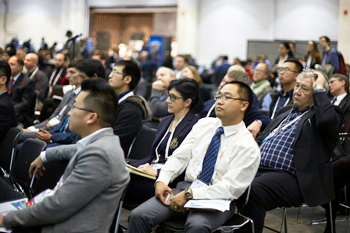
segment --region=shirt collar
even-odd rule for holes
[[[228,137],[234,134],[235,133],[242,127],[243,121],[242,121],[239,123],[235,125],[226,126],[222,126],[222,124],[220,120],[220,124],[219,128],[221,126],[223,127],[224,131],[225,138],[226,137]]]
[[[281,97],[290,97],[294,94],[293,93],[294,89],[289,90],[291,91],[286,92],[286,95],[285,96],[283,95],[284,91],[285,90],[281,90],[279,94]]]
[[[73,91],[75,95],[78,95],[79,94],[81,90],[81,86],[79,87]]]
[[[133,91],[134,90],[129,90],[125,92],[120,94],[119,96],[118,94],[118,99],[121,99],[122,98],[129,93]]]
[[[21,75],[21,71],[20,73],[15,76],[16,77],[12,77],[10,78],[14,80],[15,83],[16,81],[19,77]]]
[[[89,135],[84,138],[80,139],[76,144],[78,152],[79,151],[86,147],[91,141],[92,138],[96,135],[104,131],[106,131],[110,129],[108,126],[107,128],[103,128],[96,131]]]
[[[336,96],[337,100],[338,104],[339,103],[344,99],[347,94],[348,93],[343,93],[345,94],[342,94],[338,96]]]

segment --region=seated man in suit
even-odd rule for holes
[[[161,119],[166,116],[169,115],[168,110],[167,111],[168,107],[166,100],[166,92],[169,86],[171,81],[175,79],[175,72],[169,68],[165,67],[161,67],[157,70],[156,75],[157,79],[156,81],[152,83],[152,88],[151,95],[148,101],[152,112],[151,121],[147,122],[147,126],[149,126],[156,129]]]
[[[331,162],[331,155],[337,143],[339,130],[343,123],[343,114],[340,108],[331,104],[326,93],[326,79],[323,74],[317,71],[311,70],[300,73],[297,78],[293,96],[293,105],[289,105],[281,109],[273,120],[256,140],[260,146],[261,160],[258,172],[251,186],[249,201],[242,211],[243,215],[250,217],[254,222],[255,232],[260,233],[263,229],[265,215],[266,211],[279,207],[286,207],[297,206],[304,202],[311,207],[326,203],[332,200],[334,196]]]
[[[31,125],[33,121],[32,117],[33,111],[33,105],[32,107],[34,97],[34,93],[35,85],[33,81],[28,78],[28,77],[21,73],[23,68],[23,60],[19,60],[17,56],[12,56],[9,60],[9,64],[11,68],[11,78],[7,88],[8,92],[10,96],[15,109],[17,121],[22,123],[24,127]]]
[[[117,106],[117,99],[113,89],[103,79],[86,79],[82,84],[82,90],[76,99],[72,108],[69,113],[70,117],[69,128],[74,132],[81,135],[82,139],[75,145],[67,145],[49,149],[41,154],[30,166],[30,176],[35,175],[38,179],[44,170],[43,163],[58,160],[71,160],[51,196],[47,196],[43,201],[22,210],[10,212],[5,216],[0,215],[0,226],[4,226],[9,228],[42,227],[42,232],[108,232],[115,214],[121,196],[129,181],[129,173],[126,169],[126,165],[118,137],[114,135],[111,126]],[[0,201],[8,201],[19,197],[6,182],[0,181]]]
[[[85,60],[77,59],[72,61],[69,65],[67,76],[69,80],[70,84],[75,86],[75,90],[68,91],[63,97],[63,99],[50,118],[27,129],[23,129],[24,133],[20,134],[19,142],[24,142],[25,139],[30,138],[38,138],[35,132],[39,132],[39,129],[41,129],[39,135],[41,135],[45,142],[49,143],[50,141],[58,143],[59,141],[64,142],[61,140],[57,141],[48,134],[51,129],[52,131],[56,126],[58,130],[54,130],[55,132],[59,132],[65,119],[67,119],[67,115],[70,109],[70,105],[75,102],[74,101],[77,96],[81,90],[81,84],[83,80],[89,78],[98,77],[105,74],[100,70],[104,71],[101,62],[91,59]],[[74,133],[73,139],[65,144],[71,143],[74,139],[76,135]],[[67,135],[68,138],[72,136]]]
[[[47,95],[48,87],[48,79],[47,75],[43,71],[39,70],[38,63],[39,58],[37,54],[33,53],[30,53],[25,56],[24,65],[27,70],[27,74],[26,74],[30,79],[34,81],[35,85],[35,91],[39,92],[38,99],[41,103],[42,102],[46,99]]]
[[[331,101],[331,103],[342,108],[344,112],[344,117],[345,121],[347,120],[350,114],[350,105],[349,84],[349,78],[344,75],[340,74],[333,74],[330,80],[329,81],[329,89],[334,98]]]
[[[187,215],[185,227],[185,232],[211,232],[232,217],[234,213],[235,200],[243,194],[250,184],[258,168],[260,157],[259,149],[251,134],[246,128],[243,119],[246,112],[250,107],[253,98],[251,89],[246,83],[234,81],[225,85],[216,96],[216,105],[215,109],[217,118],[204,118],[198,121],[181,144],[168,159],[162,168],[155,184],[155,197],[153,197],[132,211],[128,228],[128,232],[147,233],[153,227],[173,217],[183,213]],[[185,211],[184,206],[189,199],[221,199],[232,200],[230,211],[217,212]],[[168,185],[186,169],[185,181],[179,182],[175,188],[171,189]],[[164,201],[169,193],[175,195],[169,205]]]
[[[11,127],[16,127],[17,125],[16,117],[14,108],[11,102],[11,99],[8,94],[7,89],[7,85],[9,84],[11,75],[11,69],[7,62],[1,61],[0,62],[0,146],[8,131]]]
[[[243,121],[248,126],[247,128],[253,135],[255,139],[259,131],[264,129],[271,121],[271,119],[265,115],[260,112],[253,104],[253,105],[245,115]],[[236,70],[231,70],[230,71],[231,67],[228,72],[224,77],[221,83],[220,82],[219,90],[223,88],[228,82],[233,81],[239,81],[249,85],[249,77],[247,73],[242,71]],[[214,109],[215,105],[215,100],[213,99],[205,102],[203,110],[201,114],[202,117],[216,117]],[[253,97],[254,99],[254,92]]]
[[[142,120],[147,119],[148,113],[145,107],[149,108],[148,105],[144,99],[138,96],[134,95],[133,91],[140,79],[141,73],[139,66],[136,62],[127,60],[120,60],[115,65],[109,76],[109,84],[115,91],[118,96],[118,110],[116,113],[116,117],[112,126],[115,134],[119,136],[120,142],[126,156],[129,150],[130,145],[142,128]]]
[[[63,77],[66,75],[67,69],[68,68],[64,67],[64,64],[66,60],[66,56],[62,53],[58,53],[55,57],[55,65],[48,73],[49,81],[48,86],[49,84],[49,91],[48,96],[51,96],[52,92],[52,88],[56,85],[60,85],[60,83]]]

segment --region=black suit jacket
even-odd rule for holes
[[[28,77],[21,73],[20,75],[14,84],[10,92],[10,95],[16,114],[18,120],[26,119],[30,119],[32,113],[32,109],[31,109],[34,97],[35,84],[34,83],[32,79],[31,81]]]
[[[350,114],[350,96],[348,93],[343,99],[338,106],[341,107],[344,113],[344,117],[345,121],[347,120]]]
[[[9,96],[7,92],[6,92],[0,95],[0,144],[1,144],[6,135],[6,134],[10,128],[15,127],[17,126],[17,122],[14,108],[11,102],[11,98]]]
[[[199,117],[195,115],[192,111],[189,111],[178,125],[175,130],[172,138],[172,142],[178,142],[173,144],[175,146],[171,146],[170,145],[168,154],[170,157],[174,151],[174,150],[178,148],[187,135],[192,129],[193,125],[195,125],[199,119]],[[158,127],[155,139],[152,145],[152,149],[150,154],[145,158],[136,162],[137,163],[131,164],[136,167],[140,165],[148,163],[151,164],[152,162],[156,157],[155,148],[156,150],[156,148],[167,131],[170,125],[174,118],[174,114],[171,115],[163,118]],[[165,154],[161,156],[164,158]],[[158,173],[159,175],[159,170]]]
[[[305,202],[311,207],[326,203],[330,201],[334,198],[333,183],[333,178],[331,164],[331,155],[338,141],[338,134],[343,122],[343,114],[340,108],[331,104],[325,92],[313,93],[313,98],[314,106],[302,117],[298,123],[293,144],[293,157],[298,183]],[[265,137],[283,121],[289,114],[292,106],[282,107],[276,116],[262,133],[258,137],[256,140],[260,146]]]

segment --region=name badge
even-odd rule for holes
[[[190,187],[192,189],[198,188],[202,188],[207,186],[208,185],[198,179],[195,179],[192,183]]]
[[[160,164],[156,163],[151,165],[153,169],[157,170],[158,169],[163,169],[161,168],[165,165],[164,164]]]
[[[56,117],[53,118],[45,125],[50,126],[54,126],[59,124],[60,122],[60,120]]]

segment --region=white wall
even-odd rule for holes
[[[89,6],[92,7],[111,7],[130,6],[148,6],[146,7],[153,6],[172,6],[177,5],[177,0],[89,0]]]
[[[157,35],[161,35],[175,37],[176,35],[176,12],[172,13],[154,13],[154,34]]]
[[[0,47],[4,47],[4,45],[10,41],[12,37],[16,36],[20,40],[25,41],[31,38],[36,49],[40,46],[41,39],[43,36],[50,47],[55,42],[64,43],[67,38],[65,36],[66,30],[71,30],[76,34],[85,32],[86,18],[86,7],[85,0],[29,0],[9,0],[9,11],[7,15],[7,27],[9,34],[4,31],[4,16],[5,8],[2,2],[0,4]]]
[[[242,59],[246,59],[248,40],[276,40],[280,39],[287,40],[306,40],[313,39],[317,41],[320,35],[327,35],[333,40],[338,40],[338,22],[339,0],[295,0],[291,1],[283,0],[218,0],[214,1],[208,0],[202,0],[200,7],[198,45],[198,52],[196,56],[200,64],[208,64],[219,55],[224,54],[228,54],[231,62],[236,56]]]

